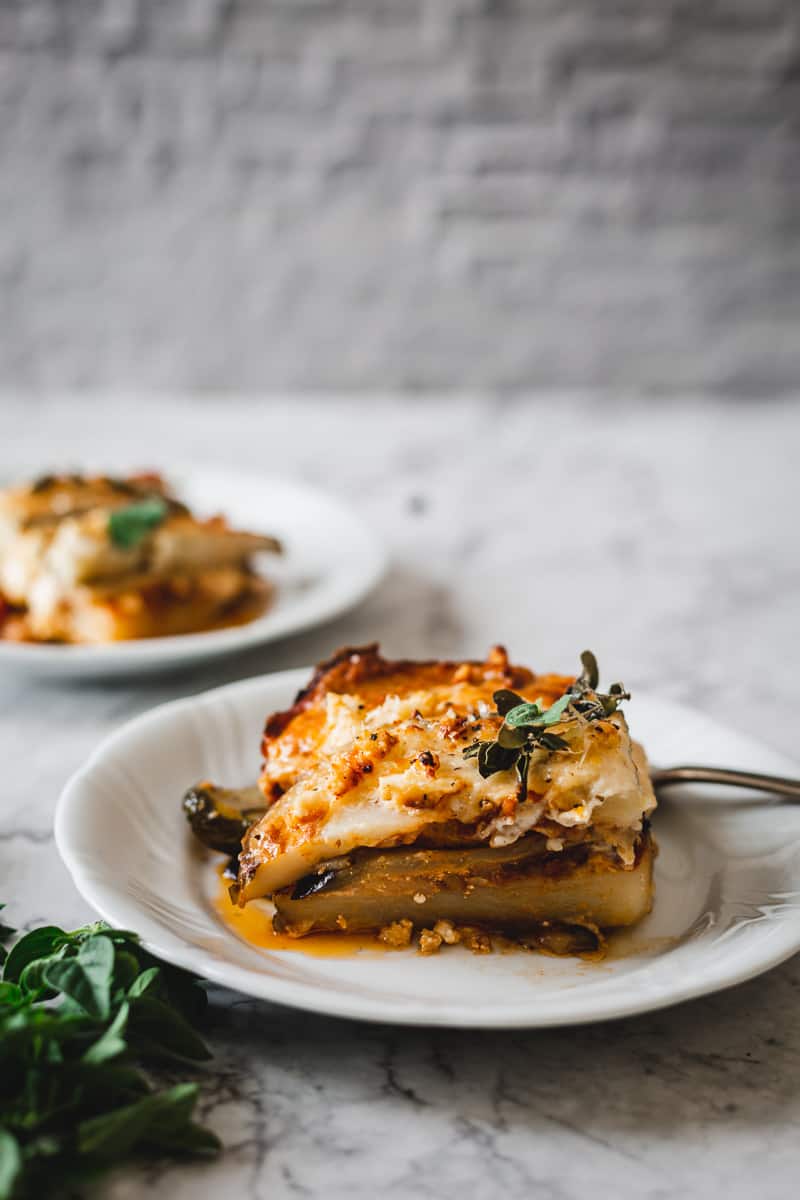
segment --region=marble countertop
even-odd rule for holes
[[[0,678],[0,746],[4,783],[0,811],[0,899],[8,899],[11,923],[81,923],[90,916],[58,860],[52,837],[52,811],[63,783],[107,732],[153,704],[251,674],[309,663],[341,643],[379,638],[391,652],[438,655],[483,652],[490,641],[505,640],[515,656],[544,668],[569,669],[584,644],[630,686],[657,690],[761,735],[777,748],[797,756],[796,690],[800,593],[797,518],[800,511],[800,409],[797,405],[613,400],[606,396],[314,399],[24,398],[1,396],[0,470],[120,462],[168,466],[174,459],[237,464],[295,474],[347,497],[367,514],[387,543],[393,565],[383,584],[356,611],[312,633],[180,675],[131,683],[27,684],[17,678]],[[228,1147],[215,1165],[121,1168],[97,1190],[102,1200],[132,1200],[158,1186],[178,1200],[217,1196],[428,1199],[546,1196],[558,1200],[613,1193],[620,1200],[657,1200],[693,1196],[772,1200],[796,1195],[800,1158],[800,960],[795,959],[750,984],[652,1016],[574,1030],[520,1033],[407,1030],[324,1019],[214,990],[210,1035],[216,1058],[203,1079],[202,1113]]]

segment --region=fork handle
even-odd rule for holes
[[[703,783],[724,784],[758,790],[800,800],[800,781],[767,774],[737,770],[689,765],[651,770],[651,780],[655,788],[678,783]]]

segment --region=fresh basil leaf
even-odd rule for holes
[[[130,1000],[131,1012],[128,1029],[129,1040],[141,1052],[150,1056],[160,1057],[164,1056],[184,1058],[201,1061],[211,1057],[208,1048],[178,1011],[161,1000],[149,994],[144,994]]]
[[[89,938],[101,933],[110,933],[109,925],[102,921],[96,921],[68,932],[64,936],[66,942],[71,945],[78,946]]]
[[[201,1157],[215,1157],[222,1148],[219,1138],[209,1130],[200,1126],[193,1122],[189,1122],[177,1130],[163,1133],[159,1126],[151,1127],[146,1141],[155,1148],[177,1154],[183,1154]]]
[[[133,982],[128,989],[128,997],[134,998],[145,994],[158,980],[161,974],[160,968],[155,966],[149,968],[141,973]]]
[[[78,946],[88,939],[101,933],[108,937],[116,945],[131,944],[138,953],[140,948],[138,935],[131,931],[111,928],[107,922],[100,920],[86,925],[64,934],[65,941],[71,945]]]
[[[197,1084],[179,1084],[164,1092],[148,1096],[132,1104],[82,1122],[78,1129],[78,1147],[81,1153],[110,1161],[128,1153],[140,1143],[172,1149],[190,1124],[190,1118],[196,1102],[198,1091]],[[210,1147],[211,1135],[203,1145],[202,1153],[213,1153]],[[188,1148],[186,1139],[180,1148]]]
[[[129,1015],[129,1006],[127,1002],[123,1002],[112,1022],[98,1040],[82,1056],[83,1063],[98,1064],[116,1057],[126,1050],[126,1043],[123,1036]]]
[[[191,1121],[197,1089],[192,1084],[153,1096],[146,1078],[136,1067],[134,1056],[206,1058],[209,1053],[183,1015],[199,1013],[207,1003],[206,993],[188,974],[161,964],[139,946],[135,934],[113,931],[98,922],[67,933],[53,926],[27,934],[13,949],[0,990],[0,1200],[58,1193],[79,1194],[90,1177],[115,1159],[114,1147],[208,1156],[220,1148],[216,1138]],[[138,1007],[138,1028],[131,1030],[131,1009]]]
[[[30,996],[24,996],[25,1003],[9,1013],[2,1021],[2,1033],[5,1047],[9,1047],[15,1052],[31,1044],[41,1042],[44,1038],[53,1037],[64,1043],[83,1038],[90,1018],[75,1014],[64,1015],[60,1010],[45,1009],[38,1001],[34,1002]]]
[[[198,1085],[194,1083],[180,1083],[153,1098],[158,1101],[161,1112],[158,1128],[167,1135],[178,1131],[190,1121],[199,1093]]]
[[[202,981],[184,970],[172,967],[167,964],[160,964],[161,973],[157,988],[159,996],[167,1003],[172,1006],[187,1020],[192,1024],[198,1024],[208,1009],[208,996]],[[156,966],[156,960],[144,953],[141,960],[143,969],[148,962]]]
[[[110,988],[114,964],[114,945],[107,936],[98,933],[82,943],[76,956],[52,963],[43,974],[44,981],[50,986],[68,996],[88,1014],[103,1020],[108,1019],[110,1004]]]
[[[87,1115],[110,1110],[114,1107],[131,1103],[151,1093],[151,1087],[142,1072],[120,1060],[106,1060],[101,1063],[81,1062],[71,1067],[71,1074],[79,1086],[82,1107]]]
[[[4,965],[3,979],[18,982],[22,971],[28,963],[50,954],[61,938],[65,936],[64,931],[54,926],[44,926],[31,931],[20,939],[13,947],[9,953]]]
[[[149,1095],[133,1103],[82,1121],[78,1127],[78,1148],[80,1153],[110,1160],[115,1160],[127,1154],[143,1139],[150,1125],[164,1115],[164,1111],[169,1105],[169,1101],[157,1095]]]
[[[10,1200],[14,1192],[16,1183],[21,1173],[23,1164],[22,1155],[19,1144],[10,1131],[0,1127],[0,1200]]]
[[[18,984],[7,981],[0,981],[0,1010],[2,1007],[15,1008],[20,1007],[24,1002],[24,998],[22,990]]]
[[[116,950],[114,973],[114,985],[126,991],[133,984],[139,975],[141,969],[138,957],[128,949],[121,947]]]
[[[131,944],[138,953],[141,949],[139,935],[132,931],[112,928],[104,922],[98,922],[95,931],[98,932],[104,932],[116,945]]]
[[[169,506],[162,497],[153,496],[111,512],[108,521],[108,531],[111,542],[120,549],[130,549],[136,547],[150,532],[164,521],[169,511]]]
[[[500,689],[493,694],[493,698],[497,712],[504,718],[511,709],[525,703],[524,698],[516,693],[508,689]]]
[[[147,1144],[176,1153],[186,1153],[206,1155],[216,1154],[220,1148],[220,1143],[214,1134],[196,1125],[191,1119],[197,1097],[197,1088],[193,1085],[185,1084],[171,1090],[171,1104],[165,1108],[157,1125],[153,1125],[147,1133]]]
[[[20,974],[19,981],[20,986],[26,993],[48,993],[49,998],[54,994],[45,982],[44,974],[50,965],[63,959],[69,952],[70,948],[67,943],[53,953],[33,960],[26,965]],[[40,995],[36,998],[44,999],[44,995]]]
[[[479,741],[475,741],[463,750],[463,757],[468,758],[477,756],[479,754],[482,743]]]

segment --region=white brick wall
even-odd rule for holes
[[[55,385],[220,388],[619,386],[665,391],[697,387],[738,394],[796,389],[800,375],[800,15],[796,0],[505,0],[0,0],[0,383],[33,389]]]

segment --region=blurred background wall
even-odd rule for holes
[[[795,390],[800,373],[800,10],[797,0],[426,0],[0,0],[0,384],[23,389],[129,387],[332,389],[596,386],[662,392],[697,389],[743,395]]]

